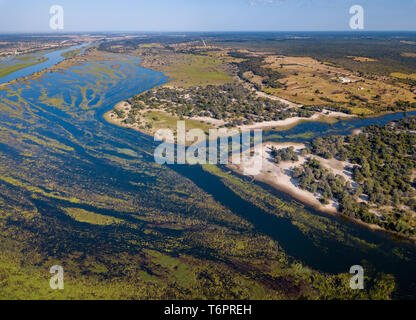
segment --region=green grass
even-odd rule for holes
[[[233,81],[232,77],[225,72],[221,67],[222,61],[208,56],[185,55],[183,59],[181,59],[170,68],[169,74],[174,80],[172,81],[174,85],[185,87],[213,85],[218,85],[231,82]]]
[[[18,64],[11,66],[0,68],[0,78],[4,77],[12,73],[28,67],[30,67],[44,62],[47,61],[47,58],[43,58],[34,62],[27,62]]]
[[[116,148],[116,152],[118,153],[127,155],[133,157],[138,157],[139,155],[133,150],[126,148]]]
[[[110,225],[115,224],[121,222],[121,220],[112,217],[99,214],[85,210],[77,208],[63,208],[67,215],[71,216],[74,219],[79,222],[83,222],[96,225]]]
[[[177,131],[177,122],[180,121],[177,117],[161,112],[154,111],[150,111],[145,114],[146,121],[152,125],[152,131],[156,131],[161,128],[165,129],[169,129],[173,131]],[[195,120],[184,119],[186,128],[186,130],[196,129],[200,129],[204,131],[204,132],[208,132],[208,129],[211,128],[208,124]]]
[[[151,43],[147,44],[142,44],[141,47],[144,48],[162,48],[163,46],[161,44],[157,43]]]
[[[18,56],[13,59],[21,62],[30,62],[28,61],[32,62],[40,60],[39,59],[39,57],[35,56]]]
[[[355,107],[351,108],[352,113],[358,115],[370,115],[374,113],[373,111],[367,108],[366,108]]]
[[[172,257],[157,251],[149,250],[145,251],[151,256],[154,263],[158,264],[162,267],[167,269],[167,273],[169,277],[173,282],[177,282],[185,287],[189,287],[196,282],[195,275],[193,272],[192,267],[188,265],[181,261],[181,259]]]
[[[301,138],[306,139],[312,138],[314,135],[314,133],[312,132],[307,132],[299,134],[291,135],[286,136],[286,138],[291,139]]]
[[[80,50],[81,49],[75,49],[77,50],[73,50],[65,52],[62,53],[61,56],[67,59],[70,58],[76,57],[79,54]]]

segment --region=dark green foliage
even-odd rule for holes
[[[280,149],[279,150],[272,146],[271,155],[274,159],[275,162],[278,163],[282,161],[298,161],[298,156],[295,152],[295,151],[294,147],[292,147]]]
[[[262,84],[268,87],[275,88],[279,88],[283,86],[278,80],[282,78],[282,75],[278,72],[270,68],[264,66],[264,59],[261,57],[252,56],[239,52],[231,52],[230,56],[237,58],[241,58],[246,60],[239,63],[235,63],[238,68],[238,74],[243,80],[243,73],[251,71],[255,75],[259,76],[263,78]]]
[[[344,193],[349,193],[351,190],[351,185],[341,176],[335,175],[321,165],[319,161],[313,158],[308,160],[303,166],[296,168],[293,172],[293,177],[299,180],[299,186],[303,189],[307,190],[313,193],[319,193],[321,196],[321,203],[327,204],[329,199],[330,200],[334,198],[337,199],[344,197]]]
[[[357,73],[368,76],[383,75],[389,75],[393,72],[414,73],[416,70],[416,58],[408,57],[401,55],[405,52],[414,52],[414,46],[402,42],[401,40],[416,41],[415,33],[406,32],[394,34],[383,33],[375,34],[364,33],[360,35],[344,33],[305,33],[298,34],[299,38],[294,40],[291,34],[276,33],[252,34],[233,34],[231,41],[229,35],[217,40],[217,44],[223,44],[227,47],[232,47],[238,49],[243,49],[274,52],[288,56],[298,56],[303,57],[307,56],[339,66]],[[352,56],[373,58],[374,62],[362,62],[349,58]]]
[[[364,129],[360,135],[338,136],[332,136],[315,139],[311,144],[312,153],[328,159],[335,157],[340,160],[347,160],[356,165],[352,169],[353,180],[360,185],[354,189],[343,187],[341,182],[330,178],[330,174],[315,161],[311,160],[305,164],[302,172],[297,168],[294,172],[294,177],[299,178],[301,187],[310,191],[317,185],[316,189],[326,198],[334,198],[340,203],[340,213],[357,218],[369,223],[375,223],[387,229],[410,235],[416,234],[415,226],[416,222],[414,217],[416,206],[415,198],[416,194],[415,185],[411,178],[416,169],[416,135],[414,131],[416,127],[416,122],[415,118],[411,118],[391,123],[382,127],[374,125]],[[380,213],[379,218],[369,211],[372,207]],[[362,202],[360,197],[363,193],[368,199],[368,203]]]
[[[209,85],[205,87],[200,87],[173,89],[165,87],[152,90],[134,97],[129,101],[132,105],[132,112],[138,113],[139,110],[148,109],[162,109],[170,113],[179,117],[193,117],[195,116],[210,117],[227,121],[226,126],[235,126],[257,122],[280,120],[296,116],[303,117],[311,117],[317,109],[313,107],[291,108],[281,102],[267,98],[259,97],[252,91],[239,84],[225,84],[219,86]]]

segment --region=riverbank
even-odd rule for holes
[[[292,170],[306,162],[307,157],[299,156],[299,160],[294,162],[290,161],[283,161],[278,164],[274,162],[270,153],[273,146],[276,150],[293,147],[296,153],[305,148],[305,144],[288,142],[282,143],[267,142],[262,144],[262,170],[257,175],[253,176],[253,180],[264,182],[289,195],[295,199],[316,209],[322,212],[336,214],[339,205],[332,199],[329,204],[325,205],[319,201],[319,195],[307,191],[300,188],[297,181],[291,177]],[[310,157],[316,158],[320,161],[325,160],[325,164],[328,168],[350,180],[352,178],[345,173],[348,163],[338,161],[334,159],[328,160],[315,156]],[[231,163],[226,166],[237,173],[242,174],[244,170],[244,163],[238,164]]]
[[[74,46],[64,47],[54,51],[44,54],[39,62],[24,65],[24,67],[17,69],[12,72],[7,74],[0,77],[0,88],[4,87],[17,81],[24,81],[32,79],[35,79],[49,71],[62,65],[66,61],[73,61],[77,57],[67,58],[63,56],[64,53],[76,50],[80,50],[85,47],[86,47],[91,43],[82,43],[84,44]]]
[[[173,124],[181,119],[168,113],[164,110],[152,109],[142,109],[135,116],[135,121],[127,121],[132,108],[132,104],[125,100],[115,104],[114,108],[104,114],[104,119],[109,122],[118,126],[139,131],[152,137],[158,129],[168,129],[175,130],[176,126]],[[287,130],[305,122],[322,122],[332,124],[342,120],[356,119],[356,115],[350,115],[340,112],[329,111],[324,109],[310,117],[293,117],[282,120],[266,121],[226,128],[229,130],[237,130],[242,131],[259,129],[280,131]],[[216,129],[223,128],[227,122],[223,120],[205,116],[196,116],[192,117],[185,117],[181,120],[185,121],[187,130],[195,128],[199,128],[206,132],[211,128]],[[159,121],[161,117],[165,121]]]
[[[261,153],[262,163],[261,170],[258,174],[251,176],[253,180],[269,186],[287,195],[302,204],[312,208],[322,213],[341,217],[368,228],[374,231],[381,231],[390,234],[398,239],[411,241],[413,244],[416,240],[416,237],[406,236],[398,232],[385,229],[378,225],[367,223],[359,219],[344,215],[338,211],[339,205],[335,199],[330,199],[327,204],[321,203],[320,199],[322,195],[318,193],[313,193],[300,188],[298,179],[292,178],[293,169],[302,165],[310,158],[318,160],[324,168],[328,169],[335,175],[341,176],[354,187],[360,186],[352,179],[351,169],[354,165],[346,161],[341,161],[334,159],[326,159],[315,155],[309,154],[302,156],[299,151],[305,148],[305,144],[301,143],[285,142],[281,143],[271,142],[266,142],[262,144],[262,155]],[[295,152],[298,156],[298,161],[283,161],[276,163],[271,154],[272,147],[278,150],[293,147]],[[230,160],[226,167],[236,174],[244,176],[244,164],[250,166],[250,163],[233,164]]]
[[[49,59],[42,57],[44,56],[40,56],[37,60],[28,62],[22,62],[22,63],[10,66],[5,66],[7,67],[0,68],[0,79],[20,70],[42,63],[47,61]]]
[[[334,123],[338,121],[356,118],[356,116],[340,112],[329,111],[324,109],[320,112],[315,113],[312,117],[293,117],[282,120],[270,121],[266,121],[258,123],[247,125],[238,126],[237,128],[243,130],[252,130],[257,129],[274,130],[279,131],[286,130],[295,126],[301,123],[308,122],[321,122]]]

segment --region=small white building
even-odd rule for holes
[[[340,80],[342,83],[350,83],[353,81],[349,78],[341,77]]]

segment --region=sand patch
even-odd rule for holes
[[[352,180],[352,176],[348,168],[352,168],[352,164],[334,159],[326,159],[313,155],[302,156],[298,155],[298,161],[283,161],[278,164],[274,162],[270,153],[273,146],[277,149],[292,147],[298,152],[305,148],[305,144],[297,143],[281,143],[268,142],[263,143],[262,154],[262,168],[259,174],[255,175],[254,179],[268,184],[288,194],[294,198],[323,212],[333,213],[337,213],[338,207],[338,203],[333,198],[326,206],[319,201],[321,195],[317,193],[314,194],[299,187],[297,180],[292,178],[292,172],[294,168],[300,166],[306,162],[308,158],[314,158],[320,161],[321,164],[332,172],[343,177],[353,185],[356,183]],[[244,168],[244,163],[240,164],[229,164],[228,167],[237,172],[242,173]]]
[[[355,61],[362,62],[375,62],[378,60],[366,57],[354,56],[347,56],[347,58],[352,59]]]
[[[407,57],[416,58],[416,53],[410,52],[405,52],[401,54],[402,56]]]

